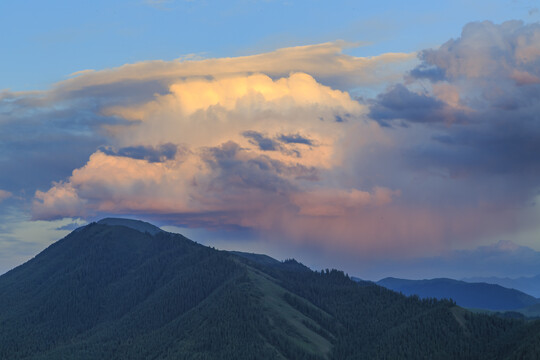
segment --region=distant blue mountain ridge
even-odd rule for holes
[[[463,281],[472,283],[473,282],[480,282],[492,284],[496,284],[504,287],[518,290],[531,295],[535,297],[540,298],[540,275],[535,275],[537,276],[525,277],[512,278],[506,277],[472,277],[460,279]]]
[[[482,282],[474,283],[445,278],[440,278],[425,280],[410,280],[389,277],[376,282],[379,285],[394,291],[403,293],[405,295],[416,295],[422,298],[452,299],[460,306],[473,309],[483,309],[495,311],[506,311],[517,310],[532,306],[540,303],[540,299],[534,297],[519,290],[506,288],[496,284],[490,284]]]

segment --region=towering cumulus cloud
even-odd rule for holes
[[[405,83],[392,86],[370,103],[370,117],[404,135],[401,139],[407,167],[418,173],[431,174],[430,180],[423,179],[426,187],[432,186],[446,193],[440,196],[442,208],[457,207],[471,213],[476,228],[482,228],[483,235],[492,231],[507,234],[521,228],[536,226],[535,198],[539,191],[540,165],[537,157],[540,147],[540,24],[525,25],[517,20],[498,25],[490,22],[472,23],[465,26],[460,37],[447,42],[437,49],[425,50],[419,54],[420,64],[409,73]],[[425,140],[421,143],[404,142],[420,136]]]
[[[490,22],[473,23],[466,26],[460,38],[449,41],[436,50],[425,50],[420,54],[421,64],[411,72],[408,87],[397,85],[377,97],[370,107],[370,117],[386,124],[397,124],[403,121],[410,123],[421,122],[428,128],[433,130],[431,150],[416,154],[414,161],[416,165],[437,167],[446,170],[451,176],[505,178],[513,180],[507,185],[512,187],[511,196],[530,196],[530,192],[536,190],[540,167],[535,154],[540,150],[540,123],[537,118],[540,108],[540,24],[524,26],[521,22],[514,21],[496,25]],[[428,92],[418,90],[420,85],[431,88]]]
[[[52,179],[52,187],[38,187],[33,200],[33,215],[37,220],[105,214],[152,214],[176,225],[217,229],[249,228],[267,239],[305,243],[318,247],[354,253],[358,256],[435,253],[460,241],[472,241],[511,231],[519,226],[533,226],[531,204],[538,190],[540,139],[539,109],[540,83],[540,27],[514,22],[497,25],[487,22],[466,25],[460,38],[420,53],[416,62],[407,54],[386,54],[371,58],[358,58],[341,53],[344,42],[284,49],[248,57],[165,62],[144,62],[107,70],[85,72],[58,84],[49,91],[35,94],[6,94],[13,112],[28,117],[28,109],[50,116],[62,104],[64,112],[76,114],[91,149],[69,173]],[[388,89],[370,100],[357,100],[351,95],[355,89],[386,83]],[[411,65],[404,77],[397,69]],[[73,130],[74,139],[82,134]]]

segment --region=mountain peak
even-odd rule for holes
[[[158,227],[149,223],[143,221],[123,218],[115,218],[109,217],[111,218],[104,218],[96,223],[103,225],[118,226],[123,226],[142,232],[147,232],[153,235],[163,231]]]

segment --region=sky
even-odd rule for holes
[[[279,259],[294,258],[315,269],[338,268],[360,278],[376,280],[385,276],[417,278],[488,276],[537,276],[540,263],[540,2],[526,0],[502,1],[378,1],[214,1],[148,0],[76,2],[22,0],[0,2],[0,261],[0,274],[26,261],[75,228],[109,215],[142,219],[219,249],[266,253]]]

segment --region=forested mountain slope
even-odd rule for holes
[[[450,302],[409,298],[371,283],[356,283],[338,270],[315,272],[293,260],[280,262],[266,256],[218,251],[198,244],[180,235],[159,231],[153,233],[122,225],[101,222],[80,228],[48,248],[33,259],[0,277],[0,358],[13,359],[148,359],[392,359],[409,358],[468,359],[536,358],[540,355],[539,324],[472,314]]]

